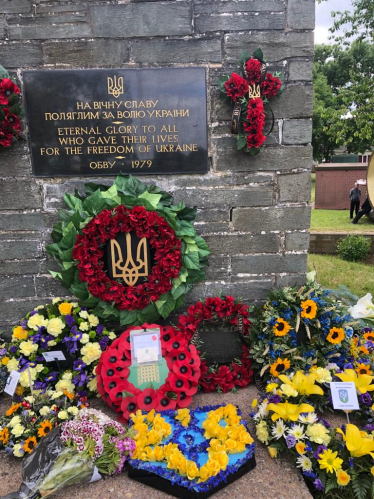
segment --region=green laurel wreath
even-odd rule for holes
[[[50,271],[51,275],[57,279],[80,300],[80,304],[87,307],[94,308],[93,313],[102,318],[112,321],[119,321],[121,325],[136,325],[155,321],[161,317],[165,318],[184,303],[185,296],[195,283],[205,279],[205,269],[208,265],[208,257],[210,251],[204,239],[197,235],[193,225],[196,216],[197,208],[187,208],[183,202],[173,206],[173,197],[156,186],[146,184],[133,177],[120,174],[112,186],[92,183],[85,184],[85,195],[81,195],[76,189],[74,195],[64,194],[64,201],[69,210],[59,210],[60,221],[53,227],[52,238],[54,243],[47,246],[47,251],[57,262],[61,269],[59,272]],[[161,295],[156,302],[151,302],[144,309],[128,310],[119,310],[113,302],[107,302],[95,297],[89,292],[86,282],[81,282],[79,276],[78,261],[73,259],[72,253],[77,237],[90,220],[106,209],[113,209],[120,205],[125,205],[128,209],[139,205],[150,211],[154,211],[168,222],[181,242],[182,266],[177,278],[172,279],[172,289]]]

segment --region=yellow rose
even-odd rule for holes
[[[26,340],[28,336],[28,331],[23,329],[22,326],[18,326],[13,330],[12,339],[17,339],[23,341],[21,340]]]
[[[33,344],[32,341],[22,341],[20,345],[20,349],[21,353],[25,356],[29,356],[36,352],[38,350],[38,346],[37,344]]]
[[[8,358],[10,357],[4,357],[1,361],[1,363],[5,366],[8,364],[10,359]]]
[[[212,459],[218,462],[222,471],[226,469],[229,462],[229,458],[228,454],[224,451],[221,451],[216,453],[214,454],[216,455],[212,456]]]
[[[146,461],[154,462],[155,461],[155,457],[153,449],[150,447],[146,447],[143,453],[143,460]]]
[[[349,474],[343,470],[341,469],[336,472],[337,481],[338,485],[342,486],[346,486],[350,482],[351,478]]]
[[[58,308],[61,315],[68,315],[71,313],[72,309],[73,308],[71,304],[67,302],[61,302]]]
[[[192,480],[198,477],[199,475],[199,471],[195,462],[191,461],[188,461],[187,472],[187,478],[190,480]]]
[[[166,459],[168,459],[172,453],[173,451],[177,446],[177,444],[172,443],[168,443],[170,444],[165,445],[163,449],[164,455]]]
[[[239,442],[241,442],[249,445],[253,443],[254,441],[250,434],[249,434],[245,429],[241,431],[238,437]]]
[[[273,459],[277,457],[278,450],[277,449],[277,448],[269,446],[268,449],[269,454],[272,459],[273,457]]]
[[[177,449],[173,449],[173,450],[170,455],[169,454],[167,468],[172,469],[178,469],[178,467],[180,459],[180,455],[178,450]]]
[[[225,442],[225,446],[228,453],[235,453],[236,451],[237,443],[235,440],[228,438]]]
[[[179,459],[178,466],[178,471],[180,475],[186,475],[187,473],[188,464],[188,460],[185,458],[183,457]]]
[[[240,453],[244,452],[246,447],[245,444],[246,443],[238,442],[237,441],[236,452],[236,453]]]
[[[218,461],[211,459],[210,458],[206,464],[206,466],[211,476],[213,476],[217,475],[220,471],[220,466]]]
[[[62,332],[65,326],[61,319],[59,318],[54,318],[49,321],[49,322],[47,326],[47,332],[53,336],[56,337]]]
[[[198,481],[198,483],[204,482],[210,478],[212,476],[209,470],[206,465],[205,465],[200,468],[200,477]]]

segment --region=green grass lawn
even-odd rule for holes
[[[361,218],[357,225],[351,224],[351,223],[349,210],[329,210],[313,209],[311,213],[311,230],[321,232],[327,231],[352,233],[363,232],[374,232],[374,223],[365,216]]]
[[[336,289],[341,284],[347,287],[354,294],[360,297],[373,292],[374,272],[374,266],[369,264],[350,262],[345,261],[336,256],[313,254],[309,254],[308,259],[308,270],[316,270],[317,274],[316,280],[324,286],[331,289]]]
[[[316,175],[317,174],[313,173],[311,175],[311,202],[312,204],[315,200],[315,189]]]

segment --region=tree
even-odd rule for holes
[[[354,40],[348,48],[343,48],[339,45],[322,45],[316,47],[314,70],[315,98],[315,117],[313,121],[316,127],[314,134],[315,138],[313,145],[316,159],[320,160],[321,156],[320,151],[325,151],[322,156],[325,160],[329,159],[330,146],[335,144],[332,148],[343,145],[347,147],[348,152],[355,153],[362,153],[374,147],[374,44],[361,40]],[[333,99],[328,93],[326,86],[331,89]],[[317,140],[322,141],[321,145],[317,145]],[[318,131],[322,127],[323,135]]]

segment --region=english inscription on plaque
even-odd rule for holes
[[[69,70],[50,70],[24,71],[23,76],[33,171],[35,176],[116,175],[120,172],[130,174],[159,174],[204,173],[208,170],[207,141],[206,75],[205,68],[186,68]]]

